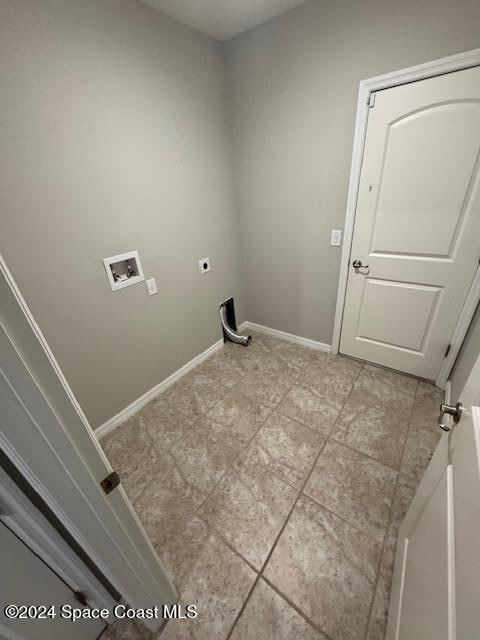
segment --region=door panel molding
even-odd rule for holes
[[[344,233],[332,343],[332,353],[338,353],[339,348],[345,301],[355,218],[368,119],[371,94],[377,91],[473,67],[480,66],[480,48],[479,48],[386,74],[363,80],[359,84],[353,148],[346,211]],[[480,300],[480,277],[478,269],[452,336],[450,352],[443,363],[436,380],[437,386],[444,387],[473,315],[476,306]]]

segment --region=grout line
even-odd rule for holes
[[[260,577],[264,578],[264,571],[271,557],[282,534],[286,527],[304,489],[307,484],[320,456],[324,449],[328,438],[326,438],[317,455],[308,473],[286,518],[278,534],[277,535],[256,579],[252,588],[238,614],[225,640],[229,640],[237,623],[241,616]],[[354,384],[363,369],[363,365],[359,370],[355,379],[338,415],[332,427],[333,429],[354,388]],[[290,603],[290,601],[279,591],[277,592]],[[316,624],[314,628],[324,633]],[[303,617],[307,619],[303,613]]]
[[[265,577],[264,572],[301,496],[305,496],[316,503],[320,504],[313,498],[305,493],[305,489],[321,455],[328,441],[333,441],[354,451],[396,472],[396,476],[388,522],[384,536],[379,557],[379,562],[373,587],[373,593],[366,625],[365,636],[368,632],[383,558],[390,528],[393,520],[393,507],[398,485],[398,481],[408,438],[411,427],[413,409],[419,388],[418,383],[415,391],[414,398],[409,414],[407,431],[403,445],[400,468],[396,469],[344,443],[337,440],[332,435],[339,418],[347,403],[354,389],[356,383],[361,373],[364,369],[364,363],[360,366],[335,420],[327,434],[322,433],[305,424],[299,420],[283,414],[279,407],[295,385],[305,383],[303,377],[311,363],[297,371],[285,367],[285,371],[292,375],[292,382],[279,401],[272,407],[268,407],[261,402],[238,390],[239,384],[246,379],[251,372],[247,373],[235,382],[234,387],[226,387],[214,376],[208,374],[225,392],[208,410],[197,417],[192,424],[192,427],[211,412],[217,404],[224,400],[225,396],[230,392],[234,391],[254,403],[264,405],[269,410],[266,416],[258,425],[255,431],[245,444],[234,457],[228,469],[224,471],[216,484],[204,499],[192,512],[192,517],[196,514],[219,539],[257,575],[226,637],[229,640],[250,599],[252,594],[261,578],[301,616],[308,624],[328,638],[323,630],[315,623],[294,603]],[[300,488],[293,485],[275,472],[267,468],[266,471],[295,490],[297,495],[260,569],[258,569],[248,560],[213,526],[198,513],[202,507],[215,491],[230,470],[232,465],[244,454],[266,422],[270,419],[274,412],[319,435],[324,441]],[[320,505],[351,526],[351,523],[323,505]],[[261,344],[267,354],[271,354],[274,350],[269,346]],[[147,429],[147,433],[156,450],[155,441]],[[273,372],[267,368],[264,375],[268,375]]]
[[[253,571],[258,575],[260,574],[260,570],[238,550],[234,547],[232,543],[225,538],[225,536],[214,527],[213,527],[206,521],[200,516],[198,516],[211,530],[230,550],[244,562]]]
[[[238,621],[242,615],[259,580],[262,574],[257,573],[254,581],[247,595],[245,600],[238,613],[230,629],[225,637],[225,640],[230,640],[232,634],[235,628]]]
[[[398,468],[396,468],[391,465],[386,463],[359,449],[357,449],[351,445],[338,439],[330,434],[328,439],[339,445],[343,446],[351,451],[366,457],[372,461],[382,465],[389,470],[394,472],[398,474],[400,470],[400,463]],[[402,454],[403,456],[404,443],[402,446]],[[407,420],[409,420],[410,414],[409,410]],[[408,434],[408,429],[405,433]],[[405,442],[406,440],[407,434],[405,437]]]
[[[270,588],[274,591],[292,607],[302,618],[306,620],[308,624],[321,634],[326,640],[332,640],[330,636],[324,631],[310,618],[293,602],[280,591],[267,577],[262,574],[260,578],[267,583]]]
[[[223,472],[217,483],[201,503],[192,511],[192,517],[196,514],[219,539],[257,575],[226,637],[229,640],[239,620],[243,613],[258,582],[261,578],[293,608],[308,624],[328,638],[323,630],[316,624],[296,605],[264,576],[264,572],[301,496],[304,496],[318,504],[315,500],[305,493],[305,489],[321,455],[328,441],[333,441],[371,459],[384,466],[397,472],[387,527],[383,539],[380,556],[366,628],[365,634],[368,633],[377,586],[388,533],[393,519],[393,506],[398,484],[399,471],[362,452],[359,452],[345,443],[337,441],[332,435],[339,418],[347,403],[354,389],[356,383],[364,367],[363,362],[356,375],[328,434],[321,433],[300,421],[283,414],[278,408],[296,384],[302,384],[302,379],[310,364],[298,371],[285,367],[285,372],[291,374],[292,382],[278,402],[272,407],[267,407],[269,411],[244,446],[238,451],[228,469]],[[238,551],[212,526],[200,516],[198,512],[215,491],[231,468],[232,464],[246,451],[259,432],[274,412],[306,428],[324,438],[323,443],[299,489],[269,469],[266,469],[269,473],[294,489],[297,495],[262,565],[259,570]],[[211,412],[217,404],[221,402],[229,392],[234,391],[249,400],[257,404],[266,405],[238,390],[238,385],[252,372],[248,372],[231,387],[224,386],[215,376],[209,375],[225,392],[208,410],[197,417],[192,424],[192,427]],[[403,445],[401,460],[403,461],[407,439],[410,432],[412,412],[418,390],[417,386],[409,416],[407,433]],[[323,505],[320,505],[340,519],[347,521],[343,518]],[[267,353],[273,353],[273,348],[262,345]],[[147,429],[147,434],[157,450],[154,439]],[[268,375],[273,372],[267,368],[264,375]]]
[[[418,376],[407,372],[403,372],[393,368],[380,364],[362,359],[351,355],[343,354],[339,352],[337,355],[344,358],[350,359],[367,366],[375,368],[398,375],[399,376],[404,377],[415,380],[418,382],[426,382],[435,386],[435,382],[429,379]]]
[[[387,526],[383,541],[380,557],[380,561],[378,567],[374,587],[373,594],[370,605],[366,628],[364,635],[364,640],[368,640],[368,634],[370,626],[375,598],[377,591],[382,565],[382,563],[386,549],[386,545],[388,538],[391,525],[393,521],[394,507],[402,464],[408,438],[410,431],[415,403],[417,398],[419,385],[417,382],[413,402],[410,409],[406,434],[400,459],[401,460],[395,483]]]
[[[269,412],[264,419],[259,425],[255,432],[245,445],[236,455],[231,462],[229,468],[224,471],[218,481],[210,492],[202,502],[195,508],[194,513],[198,515],[198,512],[212,495],[228,472],[240,457],[248,448],[258,433],[288,394],[295,385],[295,380],[281,398],[276,405],[272,408],[259,401],[258,403],[267,408]],[[231,390],[235,389],[239,394],[248,400],[257,403],[256,399],[252,398],[241,391],[236,390],[236,386],[231,389]],[[271,349],[266,347],[263,345],[267,352],[271,354]],[[294,489],[298,491],[298,487],[293,487]],[[279,478],[278,479],[283,480],[283,478]],[[247,409],[250,413],[254,414]]]
[[[259,579],[262,574],[264,569],[289,518],[291,513],[297,502],[298,497],[301,493],[297,487],[293,487],[298,493],[289,512],[286,517],[285,521],[275,539],[259,572],[257,570],[257,576],[252,586],[229,631],[225,640],[229,640],[234,630],[237,623],[246,607]],[[287,390],[271,412],[268,417],[275,411],[291,390],[295,385],[296,379]],[[260,425],[263,426],[268,418]],[[325,442],[321,448],[320,452],[323,449]],[[261,427],[257,431],[255,435],[257,434]]]
[[[228,470],[225,470],[213,488],[203,501],[193,510],[190,519],[195,515],[200,518],[215,535],[236,555],[240,558],[256,573],[256,577],[238,614],[233,623],[226,640],[228,640],[252,593],[258,581],[260,574],[256,568],[247,560],[229,543],[224,538],[219,532],[201,517],[198,512],[213,493],[227,473],[235,461],[244,453],[260,430],[287,395],[295,385],[302,372],[293,372],[293,381],[275,406],[271,408],[258,400],[258,403],[264,406],[270,410],[246,444],[237,454],[234,458]],[[218,403],[222,401],[228,393],[234,390],[242,396],[256,404],[257,400],[237,390],[238,383],[242,380],[236,382],[233,387],[227,387],[219,382],[215,377],[210,375],[208,377],[217,382],[222,389],[226,390],[224,394],[209,408],[207,412],[203,413],[196,418],[191,425],[191,428],[208,415]],[[143,429],[152,443],[155,451],[159,451],[156,445],[155,441],[148,428]],[[159,633],[161,636],[167,626],[166,623]],[[277,537],[268,556],[269,557],[278,538]],[[272,349],[265,347],[267,353],[271,353]],[[169,446],[167,453],[169,455],[173,455]],[[289,367],[284,368],[291,374]],[[206,363],[214,354],[205,360]],[[255,416],[255,414],[247,409],[251,414]],[[179,598],[181,598],[181,594],[179,589]],[[140,414],[142,410],[140,410],[136,415]],[[297,491],[298,487],[292,487]],[[245,376],[249,375],[249,371]]]
[[[350,528],[355,529],[359,533],[367,536],[372,538],[372,540],[375,540],[375,536],[372,531],[351,522],[344,517],[340,515],[335,511],[331,508],[319,502],[316,498],[312,496],[304,490],[301,493],[301,495],[307,498],[318,506],[332,514],[335,518],[340,520],[346,524]],[[382,539],[382,536],[377,536],[377,543]]]

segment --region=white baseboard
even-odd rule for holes
[[[182,377],[220,349],[224,343],[222,338],[188,362],[168,377],[138,398],[107,421],[95,429],[95,435],[99,440],[138,412],[152,400],[165,391]],[[245,322],[238,326],[240,332],[246,328],[247,323]]]
[[[152,400],[166,390],[181,378],[221,348],[223,344],[223,339],[220,339],[203,352],[196,356],[179,369],[134,401],[95,430],[96,437],[100,439],[138,412]],[[330,345],[319,342],[246,321],[239,325],[238,331],[251,330],[270,335],[274,337],[321,351],[328,352],[332,351]]]
[[[331,345],[285,332],[247,321],[244,324],[245,329],[259,332],[280,339],[304,346],[324,352],[331,352]]]

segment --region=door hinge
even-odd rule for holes
[[[375,98],[376,94],[375,92],[371,92],[369,95],[367,104],[369,108],[373,108],[375,105]]]
[[[451,344],[448,344],[448,345],[445,352],[444,357],[446,358],[448,355],[451,349]]]
[[[88,604],[87,597],[84,591],[75,591],[73,594],[75,599],[83,606],[86,607]]]
[[[104,491],[107,495],[113,491],[120,483],[120,476],[116,471],[112,471],[108,476],[101,481],[101,486]]]

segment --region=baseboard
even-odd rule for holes
[[[134,401],[95,430],[95,434],[98,439],[102,438],[139,411],[151,401],[166,390],[181,378],[221,348],[223,344],[223,339],[220,339],[203,352],[196,356],[172,374]],[[246,321],[239,325],[238,330],[240,331],[251,330],[270,335],[274,337],[321,351],[327,352],[331,352],[331,346],[329,345],[274,329]]]
[[[244,324],[244,328],[271,336],[280,339],[304,346],[324,352],[331,352],[331,345],[285,332],[247,321]]]
[[[201,353],[196,356],[172,374],[130,404],[103,424],[96,428],[94,432],[99,440],[138,412],[152,400],[165,391],[182,377],[220,349],[223,344],[223,339],[220,339]],[[245,322],[238,326],[238,331],[243,331],[246,327],[247,323]]]

